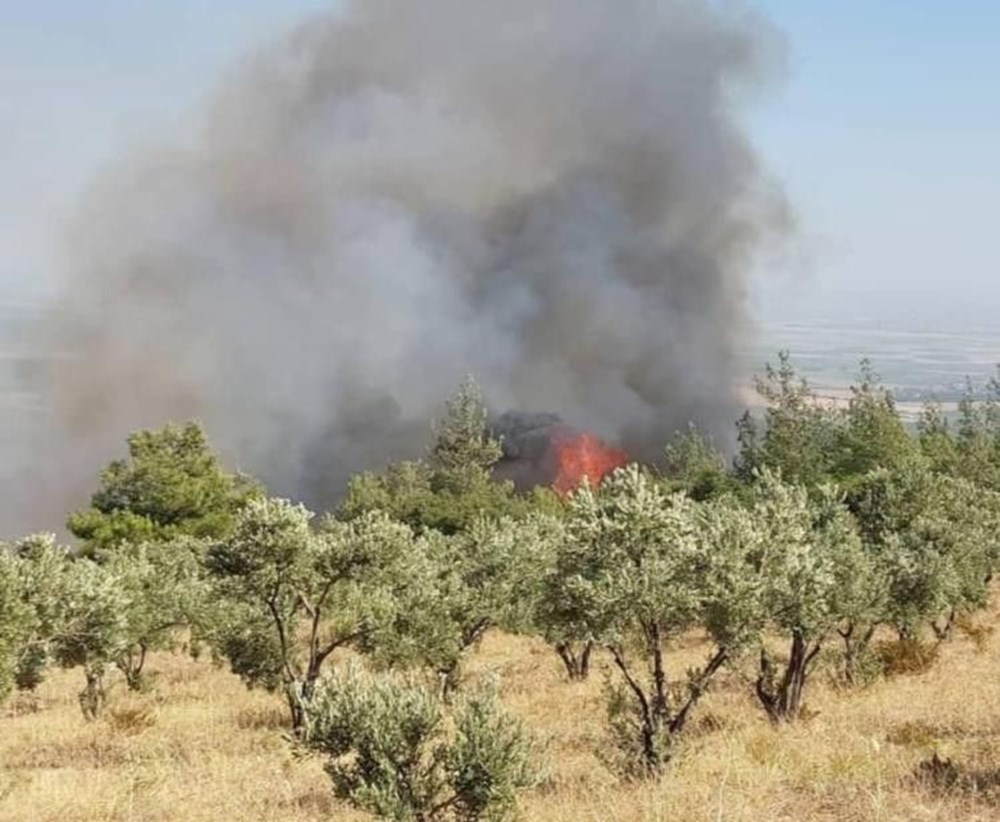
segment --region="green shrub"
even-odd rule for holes
[[[503,820],[515,817],[517,793],[538,783],[539,772],[534,764],[534,747],[519,722],[504,714],[493,691],[485,690],[462,698],[447,712],[432,690],[408,684],[392,676],[371,677],[352,666],[340,675],[322,680],[306,710],[307,728],[301,744],[306,750],[327,756],[325,769],[331,778],[335,796],[382,817],[419,822],[438,820]]]

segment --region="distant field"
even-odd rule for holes
[[[819,394],[833,401],[847,401],[850,385],[855,381],[861,357],[868,357],[886,384],[893,388],[904,416],[914,417],[925,400],[935,398],[951,409],[963,393],[968,377],[978,389],[995,373],[1000,362],[1000,333],[974,332],[937,332],[863,328],[844,323],[818,323],[789,322],[761,327],[754,345],[745,352],[743,361],[747,374],[759,373],[766,362],[775,360],[778,351],[789,350],[794,363]]]

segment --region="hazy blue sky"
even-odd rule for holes
[[[1000,302],[1000,269],[995,241],[1000,191],[1000,7],[996,0],[760,0],[788,37],[791,51],[788,84],[754,119],[759,142],[797,204],[812,265],[812,275],[798,280],[798,291],[811,310],[850,313],[857,305],[870,317],[873,305],[896,321],[990,324],[1000,330],[1000,317],[992,308]],[[782,299],[773,313],[787,315],[791,307]]]
[[[989,0],[759,0],[751,5],[766,11],[788,37],[790,52],[788,80],[752,117],[752,125],[768,163],[788,189],[800,215],[801,237],[795,263],[779,266],[757,298],[769,316],[781,318],[799,310],[853,314],[858,304],[906,319],[954,324],[994,322],[991,303],[1000,303],[995,223],[1000,205],[1000,2]],[[328,5],[320,0],[89,0],[0,0],[0,298],[48,288],[55,229],[73,207],[75,195],[96,170],[130,144],[162,135],[211,88],[211,80],[244,50],[308,12]]]

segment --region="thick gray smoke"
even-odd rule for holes
[[[767,81],[782,54],[780,40],[762,20],[732,5],[676,0],[362,0],[309,20],[285,40],[254,55],[228,79],[196,132],[173,146],[133,158],[106,173],[85,201],[71,245],[72,272],[50,332],[66,358],[48,375],[46,403],[55,411],[44,445],[56,466],[43,492],[61,506],[83,503],[98,468],[120,452],[130,429],[199,417],[231,462],[266,479],[274,490],[320,504],[334,501],[349,473],[420,452],[441,402],[468,373],[476,376],[493,408],[553,411],[649,460],[658,457],[669,434],[693,421],[725,437],[734,420],[735,359],[744,332],[744,277],[762,243],[785,229],[785,201],[762,172],[739,117],[739,105]]]
[[[491,433],[502,442],[502,457],[494,468],[494,476],[499,479],[512,481],[520,490],[527,490],[534,486],[551,484],[558,467],[552,465],[551,453],[553,441],[557,435],[566,425],[559,415],[552,413],[535,413],[516,411],[508,411],[491,421]]]

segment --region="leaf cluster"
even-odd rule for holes
[[[245,476],[226,472],[210,447],[204,430],[196,423],[169,425],[158,431],[138,431],[128,438],[129,459],[113,461],[101,474],[100,486],[91,499],[91,506],[70,516],[66,527],[83,542],[84,551],[93,557],[126,541],[133,544],[171,539],[183,535],[208,539],[223,536],[231,529],[236,511],[249,499],[260,494],[260,488]]]
[[[485,690],[460,698],[448,713],[433,692],[391,676],[372,677],[353,667],[322,682],[307,709],[307,729],[302,746],[327,758],[325,769],[332,779],[335,795],[377,815],[398,820],[504,820],[514,817],[517,793],[538,783],[534,746],[521,725],[502,710],[493,691]]]

